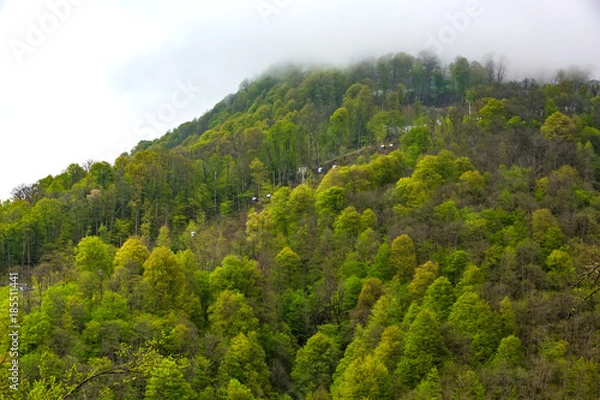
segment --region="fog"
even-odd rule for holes
[[[527,2],[514,0],[270,0],[174,1],[60,0],[44,1],[0,0],[0,162],[0,199],[8,198],[12,188],[22,183],[32,183],[47,175],[60,173],[71,163],[82,163],[90,159],[112,161],[121,153],[130,150],[139,140],[156,138],[183,122],[201,115],[227,94],[236,91],[242,79],[255,77],[273,65],[291,62],[343,66],[362,59],[397,52],[417,53],[426,48],[434,49],[446,64],[459,55],[479,60],[490,52],[508,59],[508,79],[531,77],[549,80],[556,69],[576,65],[589,69],[596,78],[600,78],[600,7],[595,0],[532,0]]]

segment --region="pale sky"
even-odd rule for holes
[[[595,77],[600,77],[600,5],[594,0],[278,0],[68,0],[0,0],[0,200],[7,199],[12,189],[21,183],[30,184],[50,174],[59,174],[71,163],[82,163],[88,160],[113,162],[118,155],[133,148],[140,140],[157,138],[181,123],[200,116],[229,93],[235,92],[243,78],[252,78],[274,64],[293,62],[341,65],[367,57],[402,51],[415,55],[426,47],[435,47],[443,60],[449,61],[460,55],[477,60],[491,52],[508,57],[510,76],[521,78],[530,76],[550,78],[554,70],[575,64],[592,70]]]

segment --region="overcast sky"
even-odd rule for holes
[[[185,121],[198,117],[229,93],[235,92],[243,78],[252,78],[274,64],[290,61],[341,65],[367,57],[402,51],[415,54],[426,47],[436,48],[442,59],[449,61],[458,55],[480,60],[486,53],[504,54],[509,60],[509,75],[521,78],[532,75],[549,78],[555,69],[575,64],[593,69],[593,76],[600,77],[600,7],[595,0],[290,0],[50,0],[0,0],[0,199],[7,199],[15,185],[33,183],[49,174],[59,174],[71,163],[82,163],[90,159],[113,162],[118,155],[131,149],[139,140],[156,138]]]

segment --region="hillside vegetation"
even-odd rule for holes
[[[115,161],[70,165],[64,172],[15,189],[13,199],[0,205],[0,267],[8,281],[9,271],[19,272],[19,392],[9,388],[11,340],[9,286],[0,287],[0,348],[7,353],[0,370],[2,398],[45,399],[468,399],[594,399],[600,397],[600,87],[577,67],[557,72],[552,83],[504,80],[504,64],[490,56],[480,63],[460,57],[447,66],[425,51],[416,57],[401,53],[339,69],[280,68],[247,82],[200,118],[184,124],[159,139],[142,143]]]

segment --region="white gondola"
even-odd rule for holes
[[[258,198],[255,196],[252,197],[252,202],[257,202]]]
[[[317,171],[319,172],[317,173],[323,173],[323,167],[318,167]]]
[[[271,199],[272,195],[271,194],[267,194],[266,197],[267,199]]]

